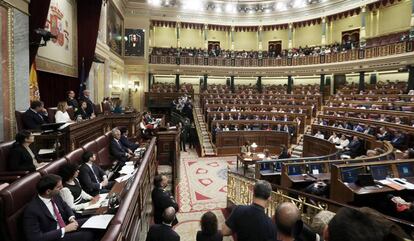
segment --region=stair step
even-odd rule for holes
[[[294,158],[300,158],[302,157],[294,154],[292,154],[291,157]]]
[[[303,146],[299,145],[297,146],[293,149],[303,151]]]

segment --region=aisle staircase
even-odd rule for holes
[[[292,154],[291,155],[292,158],[301,158],[303,155],[303,140],[304,136],[305,135],[301,134],[298,136],[298,140],[297,144],[293,144],[291,147]],[[305,128],[305,134],[310,135],[311,135],[311,125],[306,125]]]
[[[210,133],[207,129],[207,128],[199,101],[199,97],[197,94],[194,98],[194,105],[193,112],[194,120],[200,145],[201,149],[201,156],[216,156],[216,149],[212,141],[212,138]]]

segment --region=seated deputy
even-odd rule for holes
[[[139,147],[139,143],[137,142],[133,142],[128,139],[128,129],[125,127],[119,129],[121,134],[120,140],[121,144],[132,152],[133,152]]]
[[[8,171],[25,171],[34,172],[38,168],[44,165],[44,163],[39,163],[36,158],[35,154],[30,147],[31,144],[34,143],[34,136],[29,130],[23,130],[16,134],[15,141],[12,146],[9,156],[8,161]]]
[[[93,197],[85,192],[82,188],[77,178],[79,174],[79,170],[77,165],[73,164],[66,164],[59,169],[59,175],[62,177],[63,187],[60,191],[60,195],[63,199],[73,211],[78,211],[82,210],[88,206],[97,202],[100,196]]]
[[[100,193],[108,193],[111,189],[113,185],[113,182],[108,182],[108,178],[103,170],[96,164],[95,165],[96,159],[96,155],[91,152],[85,152],[82,157],[83,164],[81,165],[79,173],[79,180],[82,187],[89,195],[94,196],[98,195]]]
[[[119,129],[118,128],[114,128],[111,132],[112,136],[109,147],[110,149],[110,154],[120,162],[123,163],[127,162],[133,155],[133,152],[129,149],[122,145],[121,140],[121,133]]]
[[[59,192],[62,187],[62,181],[60,177],[49,173],[41,178],[37,185],[38,194],[34,198],[25,208],[23,216],[23,230],[27,241],[55,241],[59,240],[66,241],[76,241],[80,240],[85,241],[90,241],[94,240],[94,235],[92,231],[80,229],[80,227],[87,219],[82,219],[76,220],[72,210],[62,199],[59,195]]]
[[[32,101],[30,105],[30,107],[22,116],[23,129],[32,130],[39,130],[42,124],[45,124],[49,122],[48,119],[48,115],[47,111],[44,107],[43,102],[39,101]]]

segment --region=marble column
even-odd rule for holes
[[[204,49],[207,54],[208,48],[208,25],[206,24],[204,24],[203,32],[204,38]]]
[[[366,43],[366,6],[362,6],[364,7],[361,7],[361,22],[360,37],[359,42],[360,40],[360,47],[365,47]]]
[[[180,22],[177,22],[176,27],[176,34],[177,44],[177,48],[180,48],[181,46],[180,40],[181,24]]]
[[[233,26],[231,26],[230,38],[231,42],[231,51],[234,51],[235,46],[234,43],[234,37],[235,27]]]
[[[287,85],[287,93],[290,94],[292,93],[293,85],[293,79],[291,75],[288,76]]]
[[[410,27],[410,31],[409,36],[410,40],[413,40],[414,38],[414,0],[411,0],[411,16]]]
[[[359,72],[359,91],[364,91],[365,89],[365,72],[361,71],[363,72]]]
[[[291,23],[289,23],[288,32],[288,49],[292,49],[293,47],[293,24]]]
[[[324,48],[326,44],[326,32],[327,28],[326,17],[322,17],[322,22],[321,27],[322,25],[321,36],[321,44],[322,48]]]
[[[110,60],[108,59],[106,59],[104,65],[104,97],[110,97],[111,95],[111,87],[110,89],[111,83],[111,75]]]
[[[414,66],[411,65],[407,67],[409,72],[408,82],[407,91],[407,92],[411,90],[414,90]]]

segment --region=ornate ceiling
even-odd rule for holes
[[[347,10],[363,6],[377,0],[122,0],[125,10],[125,15],[145,16],[155,20],[161,20],[191,22],[228,25],[264,25],[303,21],[308,19],[317,18],[334,14]]]

